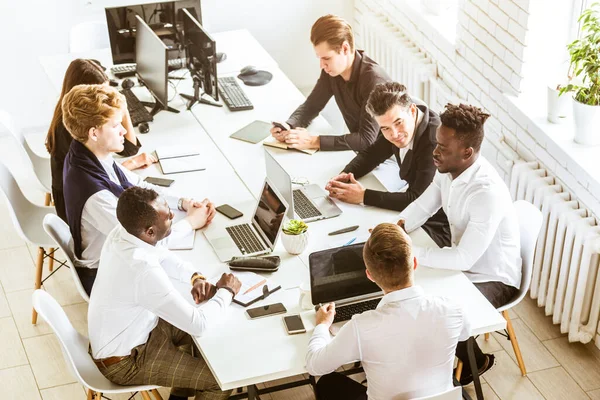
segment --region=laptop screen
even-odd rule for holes
[[[280,199],[275,191],[274,191],[266,180],[253,218],[256,225],[259,226],[271,244],[274,244],[281,226],[286,210],[286,204]]]
[[[382,292],[378,286],[367,278],[365,266],[362,255],[364,243],[324,250],[310,254],[309,261],[312,300],[313,304],[326,303],[375,293]]]
[[[273,183],[277,189],[282,195],[290,207],[288,209],[288,218],[293,219],[295,218],[293,204],[293,198],[292,181],[289,175],[281,165],[277,161],[271,153],[266,148],[264,149],[265,157],[266,172],[268,177]]]

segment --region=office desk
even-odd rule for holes
[[[244,64],[268,65],[274,81],[263,87],[242,87],[255,105],[255,110],[231,113],[226,107],[218,108],[200,104],[195,106],[191,112],[184,111],[184,103],[177,95],[169,105],[182,111],[179,115],[163,111],[157,114],[148,135],[140,135],[144,151],[151,151],[157,147],[174,143],[197,146],[207,161],[207,171],[170,175],[176,179],[173,191],[198,198],[209,197],[217,204],[228,203],[244,212],[246,220],[250,218],[265,172],[262,143],[254,145],[228,138],[230,134],[258,118],[267,122],[274,119],[283,120],[305,99],[287,77],[259,51],[252,51],[253,60],[245,61],[248,52],[239,48],[238,43],[251,43],[247,31],[214,34],[214,38],[224,37],[217,48],[227,53],[231,68]],[[300,256],[288,255],[279,242],[274,253],[282,258],[281,267],[272,276],[283,288],[255,306],[282,301],[290,313],[301,312],[307,330],[306,334],[287,336],[280,315],[250,321],[242,307],[234,304],[229,308],[223,322],[209,328],[203,336],[194,338],[222,390],[247,386],[251,392],[258,383],[305,373],[304,360],[310,334],[314,328],[315,311],[300,311],[298,286],[309,281],[307,257],[312,251],[341,244],[355,236],[365,239],[368,229],[380,222],[395,220],[397,212],[337,202],[344,213],[336,218],[309,223],[309,248]],[[424,268],[417,268],[416,281],[429,294],[445,296],[461,304],[472,325],[472,335],[503,329],[507,323],[461,272]],[[338,173],[354,156],[354,152],[318,152],[311,156],[303,153],[268,148],[292,176],[306,177],[310,182],[324,186],[328,179]],[[228,270],[225,264],[220,263],[203,235],[197,232],[194,250],[177,252],[181,257],[193,263],[207,276],[215,277]],[[48,75],[58,77],[59,63],[65,68],[66,56],[57,56],[55,65],[50,58],[44,60]],[[334,237],[326,236],[329,231],[356,224],[361,225],[358,231]],[[332,133],[329,125],[319,116],[308,129],[322,133]],[[421,229],[411,234],[415,243],[425,245],[434,243]],[[360,180],[366,187],[382,190],[382,185],[370,174]],[[178,84],[178,92],[191,93],[190,77]],[[160,169],[155,165],[139,173],[143,175],[159,175]],[[149,95],[142,88],[134,88],[140,100]],[[217,214],[213,224],[230,222],[224,216]],[[188,287],[181,287],[182,293],[191,301]]]

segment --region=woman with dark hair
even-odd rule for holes
[[[108,84],[109,79],[100,66],[94,61],[87,59],[76,59],[68,66],[64,79],[60,96],[58,100],[48,132],[46,140],[46,147],[51,157],[52,189],[52,195],[58,216],[67,222],[63,191],[63,164],[71,143],[72,137],[64,126],[61,104],[64,96],[75,86],[83,84]],[[126,130],[124,146],[124,150],[118,154],[125,157],[136,155],[141,145],[135,134],[129,113],[125,112],[122,123]],[[157,161],[153,156],[143,153],[126,161],[121,165],[130,170],[145,167]]]

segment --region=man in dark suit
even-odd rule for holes
[[[368,99],[366,109],[372,115],[379,125],[382,133],[371,146],[359,153],[343,170],[339,175],[331,179],[326,186],[330,196],[351,204],[362,204],[394,210],[401,211],[421,195],[431,183],[436,171],[432,154],[436,143],[435,138],[436,130],[440,124],[439,116],[422,103],[416,104],[411,98],[404,85],[394,82],[377,84]],[[407,182],[409,187],[404,191],[396,192],[388,192],[366,189],[356,180],[370,172],[393,155],[400,167],[399,178]],[[422,226],[439,247],[450,245],[450,230],[445,213],[441,209]]]

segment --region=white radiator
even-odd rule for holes
[[[510,191],[514,200],[523,199],[532,203],[542,211],[543,222],[535,253],[530,296],[535,299],[540,307],[544,307],[546,315],[552,315],[554,324],[560,324],[561,333],[568,333],[568,341],[587,343],[593,339],[599,326],[600,306],[600,278],[599,273],[600,229],[591,213],[584,207],[536,162],[517,161],[513,166],[510,181]]]
[[[361,0],[356,0],[355,5],[355,22],[353,26],[355,31],[355,42],[357,49],[364,49],[366,54],[382,66],[394,81],[404,84],[412,95],[430,104],[429,93],[429,80],[436,77],[436,65],[428,55],[420,49],[404,34],[399,26],[380,9],[375,9],[376,4]]]

